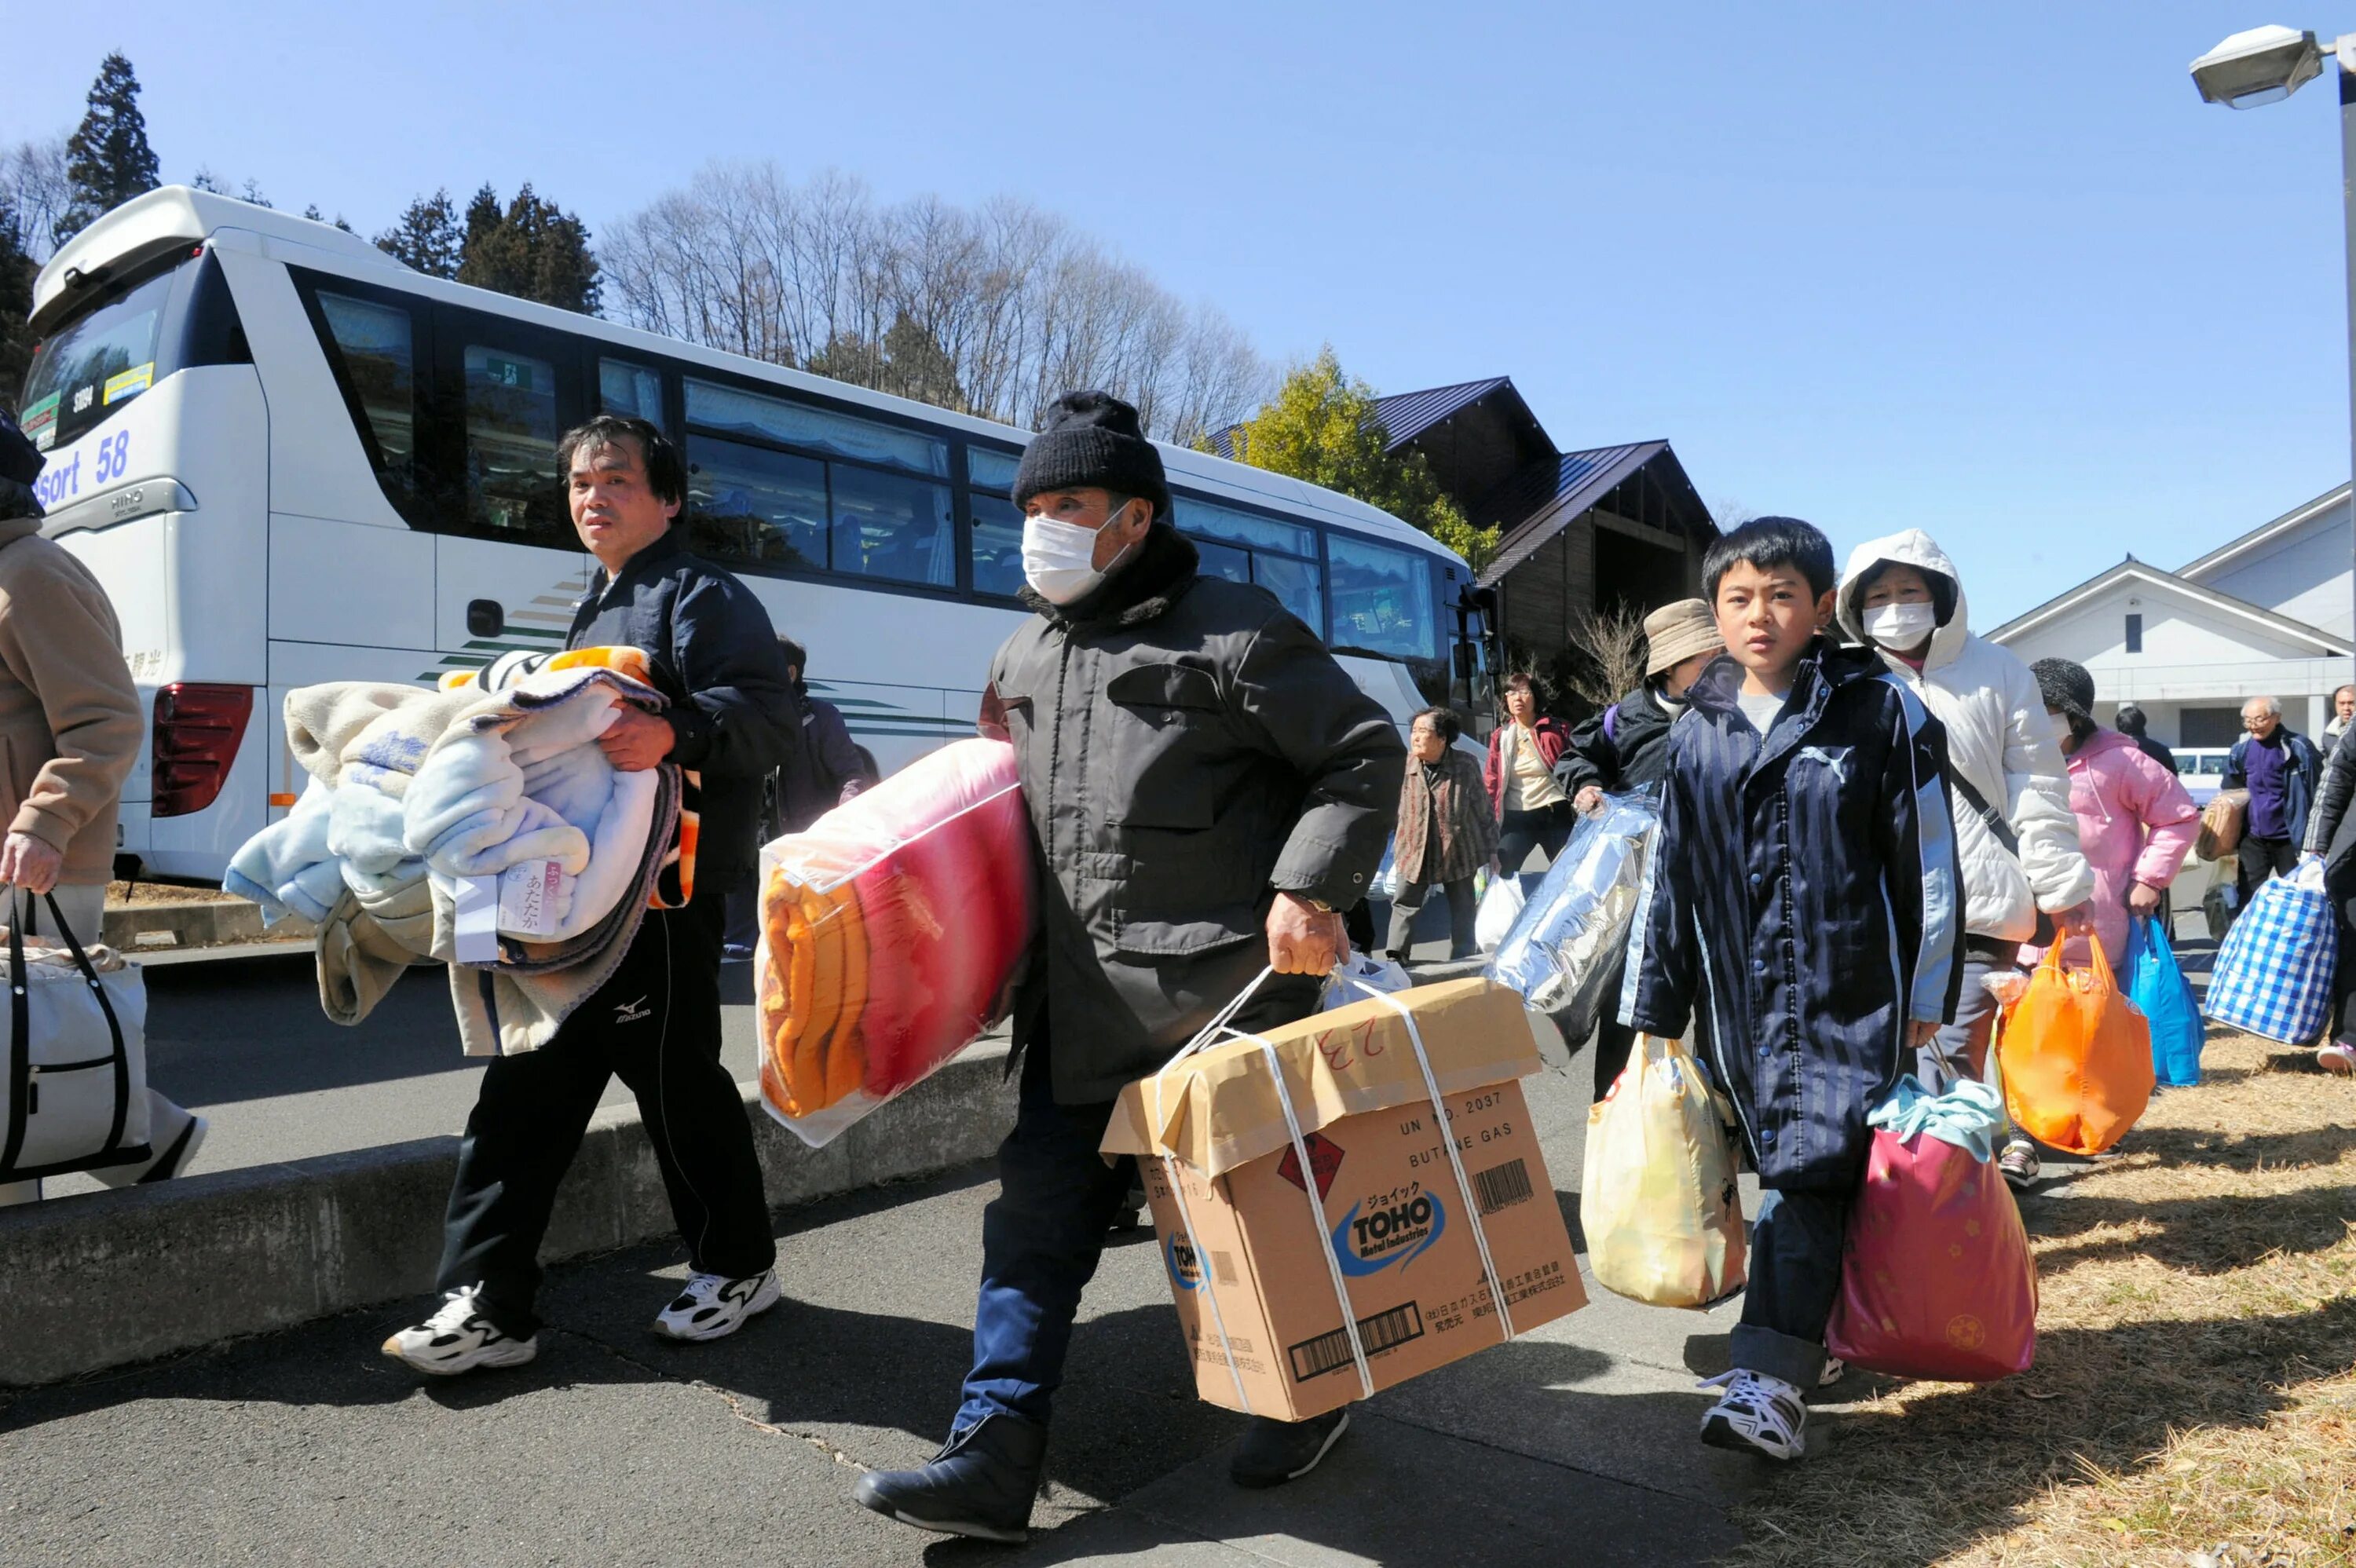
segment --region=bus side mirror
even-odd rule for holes
[[[1469,681],[1476,676],[1478,665],[1478,648],[1470,642],[1459,642],[1454,648],[1454,666],[1457,677]]]

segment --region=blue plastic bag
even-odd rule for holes
[[[2148,916],[2137,916],[2132,923],[2127,997],[2149,1021],[2156,1080],[2162,1086],[2187,1086],[2198,1083],[2205,1029],[2191,987],[2181,970],[2163,927]]]
[[[2255,891],[2220,946],[2205,1003],[2208,1019],[2295,1046],[2313,1045],[2325,1027],[2329,1008],[2336,945],[2334,921],[2319,862],[2308,862],[2290,876],[2271,878]]]

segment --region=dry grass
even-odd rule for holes
[[[2041,1271],[2039,1358],[2029,1373],[1992,1385],[1901,1383],[1811,1422],[1809,1460],[1778,1473],[1740,1515],[1751,1543],[1730,1561],[1753,1568],[1935,1563],[1995,1568],[2080,1564],[2114,1568],[2309,1568],[2356,1563],[2356,1083],[2320,1074],[2308,1055],[2240,1035],[2211,1041],[2202,1086],[2163,1093],[2116,1157],[2085,1169],[2023,1209]]]

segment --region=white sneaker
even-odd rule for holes
[[[692,1275],[681,1294],[659,1314],[653,1326],[656,1332],[679,1340],[701,1341],[723,1338],[739,1329],[746,1319],[776,1305],[781,1298],[781,1289],[773,1268],[756,1276],[736,1279],[701,1272]]]
[[[1743,1452],[1754,1452],[1783,1462],[1804,1456],[1805,1411],[1801,1390],[1782,1380],[1740,1368],[1702,1381],[1700,1388],[1724,1390],[1717,1403],[1704,1415],[1699,1436],[1706,1445]]]
[[[1817,1381],[1817,1387],[1827,1388],[1839,1382],[1846,1375],[1847,1369],[1846,1362],[1840,1359],[1827,1355],[1825,1359]]]
[[[2339,1074],[2356,1073],[2356,1048],[2343,1041],[2335,1040],[2317,1051],[2317,1061],[2325,1071]]]
[[[400,1331],[383,1342],[381,1352],[429,1375],[452,1376],[479,1368],[519,1365],[532,1360],[537,1355],[537,1336],[519,1340],[507,1335],[475,1309],[476,1285],[447,1292],[444,1305],[423,1323]]]

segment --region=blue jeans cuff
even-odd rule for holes
[[[1804,1392],[1815,1389],[1826,1358],[1826,1347],[1756,1325],[1738,1324],[1730,1336],[1730,1361],[1735,1368],[1777,1378]]]

